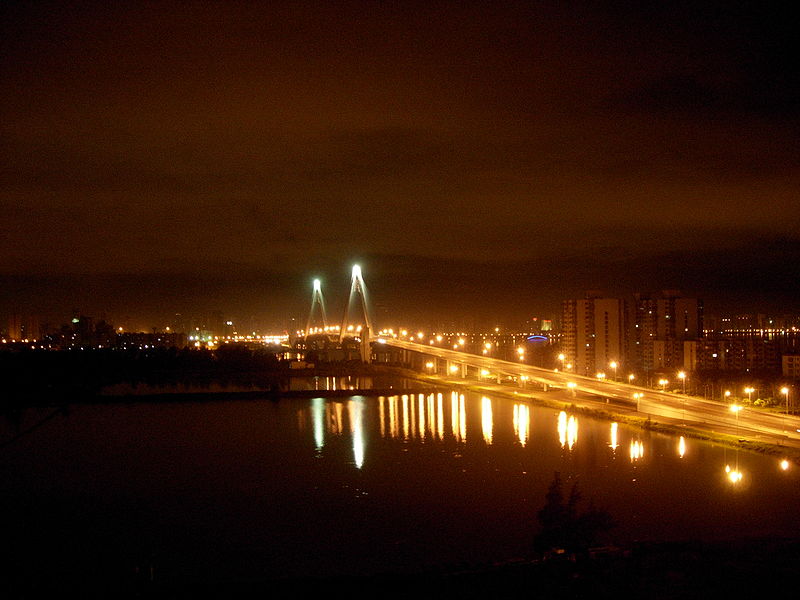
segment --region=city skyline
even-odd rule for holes
[[[484,321],[558,312],[559,301],[598,288],[611,295],[674,289],[704,299],[709,310],[800,312],[800,228],[797,73],[791,60],[797,41],[781,8],[720,3],[675,3],[662,8],[636,5],[558,7],[521,2],[376,5],[354,1],[331,3],[129,3],[123,6],[4,3],[2,10],[0,126],[3,185],[0,191],[0,312],[56,313],[74,308],[153,321],[175,312],[227,311],[269,319],[304,313],[312,278],[321,277],[334,298],[349,278],[349,264],[360,261],[377,302],[404,319],[465,315]]]

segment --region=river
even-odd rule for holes
[[[707,442],[664,435],[502,398],[448,390],[420,393],[404,390],[398,395],[267,399],[220,399],[198,402],[148,402],[72,405],[66,411],[30,410],[3,421],[0,454],[0,485],[9,524],[5,536],[14,557],[10,564],[20,578],[144,577],[172,582],[243,581],[262,578],[420,571],[433,568],[483,564],[529,556],[538,525],[537,516],[556,472],[560,473],[567,494],[575,482],[585,503],[607,511],[616,523],[606,542],[624,544],[639,540],[737,540],[761,536],[800,537],[800,479],[795,464],[784,470],[777,458],[732,450]]]

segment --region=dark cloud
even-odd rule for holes
[[[2,7],[0,121],[0,271],[12,281],[63,274],[99,279],[125,274],[153,281],[175,302],[195,288],[181,284],[181,276],[219,282],[213,289],[263,288],[261,281],[303,282],[314,269],[343,269],[357,257],[375,257],[374,268],[419,268],[419,293],[433,293],[427,275],[437,273],[445,290],[460,289],[475,311],[481,295],[491,308],[502,300],[467,291],[491,277],[503,302],[514,302],[517,278],[498,273],[545,273],[554,290],[527,283],[532,305],[584,286],[599,287],[614,269],[632,285],[650,286],[651,264],[679,264],[669,286],[733,295],[721,281],[735,281],[744,290],[755,280],[786,297],[794,289],[781,260],[800,232],[797,72],[790,57],[798,44],[783,9],[744,3],[596,4],[496,3],[178,3],[111,4],[7,3]],[[726,253],[750,238],[762,241],[746,246],[750,278],[732,277]],[[125,286],[109,286],[125,296]]]

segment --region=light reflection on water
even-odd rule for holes
[[[618,524],[615,540],[747,537],[757,535],[800,535],[794,508],[800,503],[798,472],[774,458],[735,451],[691,438],[672,437],[507,399],[454,391],[443,393],[406,393],[389,396],[298,399],[75,407],[68,416],[53,420],[0,453],[0,493],[22,504],[36,498],[81,497],[88,512],[107,511],[122,497],[135,506],[116,518],[137,537],[152,528],[161,553],[190,554],[194,565],[207,559],[218,569],[262,569],[285,574],[419,568],[423,565],[505,559],[526,554],[537,527],[536,515],[555,471],[566,481],[578,481],[582,497],[607,510]],[[145,518],[136,506],[155,507]]]
[[[370,449],[365,441],[370,438],[366,428],[373,427],[382,439],[421,443],[457,444],[462,447],[473,447],[478,439],[488,447],[500,444],[507,450],[510,432],[518,449],[532,449],[533,454],[519,459],[538,462],[538,476],[544,478],[550,471],[563,470],[584,481],[600,499],[630,507],[639,502],[632,499],[642,487],[643,474],[662,482],[647,492],[660,499],[649,507],[661,522],[657,528],[661,536],[671,530],[664,524],[664,516],[669,514],[653,507],[659,504],[670,504],[673,491],[687,489],[699,505],[714,502],[709,493],[726,493],[720,488],[706,488],[706,480],[725,469],[721,480],[729,484],[741,482],[744,476],[738,464],[731,466],[726,448],[680,436],[676,438],[582,417],[587,430],[579,442],[579,418],[565,411],[555,412],[517,401],[462,394],[452,390],[449,403],[443,403],[443,394],[381,396],[375,400],[375,423],[362,416],[369,411],[369,402],[363,405],[361,416],[356,424],[351,425],[355,464],[360,468],[369,461]],[[755,469],[765,470],[774,460],[761,455],[748,455],[747,462]],[[622,444],[628,448],[628,464],[635,470],[627,472],[616,461],[616,451]],[[642,525],[647,516],[639,509],[630,511],[632,529],[647,530]],[[626,498],[618,498],[626,486],[618,487],[623,479],[633,484]],[[678,471],[679,465],[673,462],[673,456],[687,465],[688,470]],[[551,450],[560,446],[561,455],[554,462]],[[788,462],[779,462],[778,470],[788,471]],[[599,430],[607,427],[607,435],[598,437]],[[708,522],[706,516],[697,516],[697,522]],[[322,413],[316,407],[313,412],[315,420]],[[328,434],[342,433],[339,425]],[[676,525],[674,532],[680,538],[681,527]],[[328,404],[336,405],[337,401],[329,399]],[[608,441],[598,445],[603,436]],[[318,431],[320,425],[315,423],[314,431]],[[643,535],[640,530],[635,537]]]

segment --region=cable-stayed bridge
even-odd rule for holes
[[[707,430],[800,447],[800,418],[761,411],[732,411],[729,404],[686,394],[670,393],[636,385],[600,374],[595,378],[578,375],[567,370],[541,368],[526,364],[522,354],[517,362],[492,356],[491,345],[480,354],[465,351],[465,345],[444,336],[435,336],[426,343],[419,335],[415,337],[388,330],[374,332],[367,292],[361,269],[357,264],[352,270],[350,291],[341,322],[329,324],[319,279],[314,281],[312,303],[306,330],[299,333],[304,349],[317,351],[334,348],[344,357],[369,362],[394,364],[427,374],[444,384],[469,382],[483,386],[513,386],[527,391],[554,392],[564,400],[613,403],[615,409],[658,418],[662,421],[682,425],[695,425]]]

